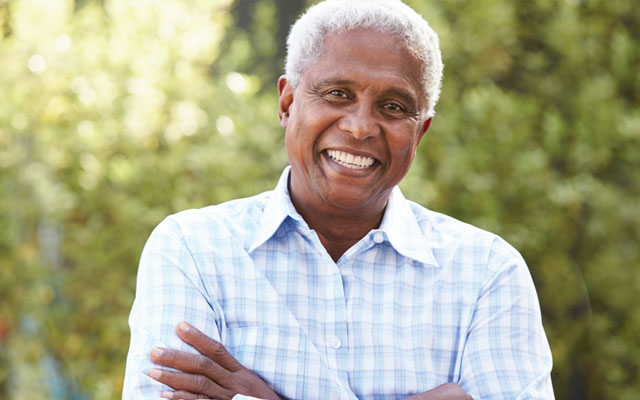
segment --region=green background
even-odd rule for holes
[[[282,72],[285,38],[289,25],[306,5],[306,1],[230,0],[0,0],[0,399],[119,399],[129,338],[127,316],[134,296],[137,261],[150,230],[168,214],[272,189],[286,161],[282,132],[277,122],[275,78]],[[631,0],[418,0],[409,2],[439,32],[445,65],[444,89],[434,122],[402,187],[409,199],[502,235],[523,253],[536,283],[555,363],[553,377],[557,399],[639,399],[640,391],[640,8]]]

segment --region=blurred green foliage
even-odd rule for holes
[[[285,37],[289,24],[310,1],[207,0],[0,0],[0,399],[119,399],[128,341],[127,315],[134,295],[137,259],[150,230],[166,215],[187,208],[202,206],[271,189],[287,159],[277,118],[275,80],[282,70]],[[420,149],[416,163],[402,185],[407,196],[423,204],[502,235],[524,253],[538,288],[546,328],[554,356],[554,384],[557,399],[640,399],[640,101],[640,8],[629,1],[591,0],[417,0],[408,2],[426,17],[439,34],[446,66],[442,98],[432,127]]]

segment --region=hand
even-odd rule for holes
[[[172,349],[156,348],[151,350],[150,357],[153,362],[180,370],[174,371],[153,368],[149,372],[150,377],[177,390],[175,391],[166,391],[162,393],[162,397],[173,399],[201,399],[206,397],[225,400],[230,399],[237,394],[241,394],[266,399],[279,399],[278,395],[257,375],[243,366],[218,342],[210,338],[194,327],[185,322],[181,322],[177,327],[177,334],[184,341],[195,347],[202,354],[195,354]]]
[[[454,383],[447,383],[430,390],[429,391],[417,394],[406,399],[407,400],[473,400],[471,396],[466,393],[460,386]]]

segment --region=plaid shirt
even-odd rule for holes
[[[154,230],[143,251],[138,274],[136,298],[130,315],[131,339],[124,386],[124,398],[157,398],[166,387],[145,376],[152,365],[147,353],[155,346],[195,351],[176,336],[175,325],[184,319],[221,342],[243,365],[259,374],[281,397],[293,399],[395,399],[426,391],[447,382],[456,382],[475,399],[552,399],[550,350],[542,326],[537,296],[528,269],[520,254],[499,237],[407,201],[398,188],[394,188],[379,229],[374,229],[334,262],[292,204],[287,189],[288,167],[274,191],[197,210],[188,210],[167,218]]]

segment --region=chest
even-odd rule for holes
[[[457,272],[449,268],[429,268],[415,263],[393,252],[378,251],[366,252],[336,264],[328,257],[308,249],[283,248],[278,251],[260,251],[232,260],[217,260],[235,267],[220,269],[212,278],[212,301],[218,305],[222,341],[242,364],[255,371],[287,398],[402,398],[455,379],[464,347],[466,333],[472,316],[476,290],[451,276]]]

